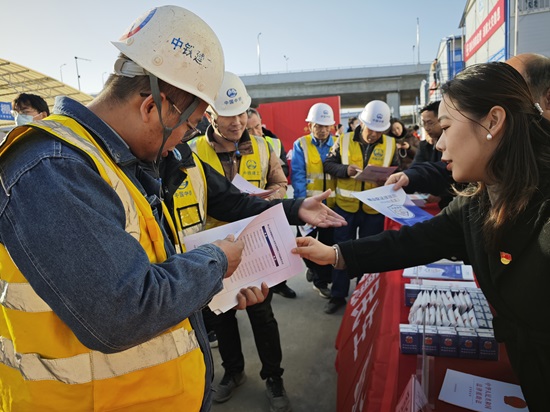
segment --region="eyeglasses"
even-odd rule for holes
[[[191,140],[202,133],[200,130],[190,124],[189,121],[186,121],[186,125],[188,129],[184,134],[181,140],[181,143],[184,143],[190,140]]]
[[[190,120],[186,120],[186,125],[188,129],[184,134],[181,140],[182,144],[188,141],[201,134],[201,131],[194,126],[193,127],[189,121]],[[182,114],[182,112],[176,105],[170,97],[166,95],[167,100],[175,110],[180,117]],[[151,94],[142,92],[141,91],[140,96],[143,97],[147,97]]]

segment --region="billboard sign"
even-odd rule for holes
[[[496,31],[498,29],[505,23],[505,0],[499,0],[496,4],[473,34],[467,39],[464,49],[464,60],[467,61],[480,49],[482,45],[486,43]]]

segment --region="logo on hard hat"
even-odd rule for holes
[[[228,89],[226,93],[228,97],[233,98],[237,95],[237,90],[235,88],[232,88]]]
[[[122,41],[127,39],[131,37],[141,30],[152,18],[156,12],[157,10],[156,8],[151,10],[148,14],[143,16],[142,20],[138,20],[134,22],[127,33],[123,35],[122,36],[119,41]]]
[[[322,114],[323,112],[323,115],[328,116],[329,113],[328,110],[323,110]]]

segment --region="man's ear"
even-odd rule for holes
[[[143,100],[140,106],[140,113],[142,118],[144,122],[146,122],[150,121],[153,109],[157,109],[152,95],[150,94]]]

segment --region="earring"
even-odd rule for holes
[[[492,140],[493,137],[491,133],[488,133],[486,137],[486,138],[488,141]]]

